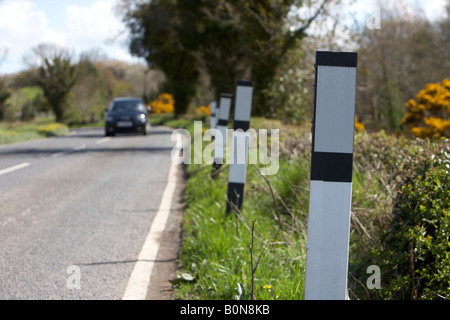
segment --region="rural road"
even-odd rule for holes
[[[105,138],[102,128],[80,129],[73,131],[67,136],[50,138],[0,147],[0,299],[79,300],[116,300],[125,299],[125,291],[133,299],[169,299],[171,294],[169,280],[175,277],[177,257],[180,242],[182,169],[172,165],[171,152],[175,142],[171,140],[171,130],[164,127],[153,127],[150,135],[146,136],[128,134]],[[167,215],[164,233],[150,235],[155,216],[162,214]],[[145,243],[158,243],[156,258],[143,249]],[[141,286],[140,295],[134,295],[134,285]],[[166,204],[162,209],[163,197]]]

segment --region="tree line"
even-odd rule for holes
[[[435,84],[443,82],[446,78],[450,78],[450,1],[447,1],[445,16],[437,21],[429,21],[422,10],[418,9],[413,10],[401,1],[388,2],[384,0],[378,4],[383,9],[381,15],[381,28],[373,30],[365,28],[358,33],[359,66],[357,100],[357,108],[361,121],[375,129],[385,129],[391,131],[400,131],[405,113],[409,110],[407,103],[414,98],[429,84]],[[447,111],[440,115],[445,120],[449,118],[450,110],[450,91],[445,99],[441,100],[443,104],[448,104]]]
[[[245,79],[254,81],[254,99],[252,115],[277,118],[286,122],[304,122],[311,118],[314,90],[314,54],[317,49],[336,51],[358,51],[357,116],[366,128],[376,130],[383,129],[393,132],[401,131],[409,107],[408,102],[430,83],[439,83],[450,76],[450,0],[446,7],[446,12],[438,21],[429,21],[420,9],[413,9],[401,0],[378,2],[381,11],[379,29],[368,28],[364,20],[344,29],[343,7],[340,0],[317,0],[313,1],[291,0],[118,0],[117,13],[129,29],[129,51],[136,56],[145,58],[147,66],[124,66],[119,62],[108,61],[100,51],[94,49],[77,57],[68,49],[52,44],[42,44],[32,49],[25,59],[30,68],[12,80],[0,80],[0,119],[11,118],[14,89],[29,86],[39,87],[39,95],[23,104],[22,118],[31,118],[36,110],[51,110],[58,121],[84,121],[88,118],[98,117],[108,100],[121,94],[141,96],[148,102],[155,99],[159,93],[169,92],[174,98],[176,116],[186,113],[190,105],[203,105],[210,100],[218,100],[221,93],[233,93],[236,80]],[[444,121],[448,120],[448,113],[443,113]],[[444,93],[444,104],[449,103]],[[5,53],[0,52],[0,60]]]
[[[202,0],[188,1],[166,0],[141,1],[123,0],[120,9],[123,19],[131,33],[130,50],[134,55],[145,58],[150,66],[161,69],[166,76],[166,90],[174,94],[176,114],[183,114],[206,78],[209,85],[209,97],[217,99],[221,93],[232,93],[237,79],[250,79],[254,81],[254,115],[271,116],[275,111],[272,104],[272,99],[274,81],[283,65],[287,63],[288,55],[292,49],[300,49],[300,42],[307,36],[307,32],[313,21],[326,14],[335,0],[325,0],[308,2],[297,0],[276,0],[272,1],[242,0]],[[310,9],[310,13],[301,15],[292,13],[306,7]]]
[[[220,93],[232,93],[236,79],[249,79],[254,81],[254,102],[252,113],[257,116],[276,117],[286,121],[305,121],[312,110],[313,90],[313,53],[319,48],[338,51],[359,51],[359,66],[357,100],[357,113],[360,120],[369,128],[396,131],[401,129],[401,121],[406,111],[405,103],[414,97],[428,83],[442,81],[448,74],[450,59],[449,37],[450,3],[446,6],[447,16],[431,23],[420,9],[412,8],[400,0],[377,2],[381,11],[379,29],[368,28],[365,21],[356,23],[346,30],[346,38],[339,37],[339,29],[343,22],[339,14],[344,8],[339,0],[302,1],[298,0],[275,0],[269,1],[247,0],[121,0],[118,10],[131,34],[129,47],[132,54],[145,58],[149,66],[162,70],[166,77],[165,91],[174,94],[176,114],[184,114],[191,102],[201,95],[203,99],[218,99]]]
[[[149,70],[147,66],[139,64],[132,64],[121,61],[108,59],[100,49],[93,49],[82,53],[77,56],[69,49],[53,43],[45,43],[32,48],[24,57],[24,61],[29,68],[25,71],[0,78],[0,120],[14,121],[19,120],[27,121],[31,120],[39,113],[53,113],[56,122],[73,123],[84,123],[102,120],[104,110],[113,98],[119,96],[137,96],[149,101],[158,95],[159,84],[164,80],[164,75],[160,71]]]

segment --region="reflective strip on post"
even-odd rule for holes
[[[352,188],[352,174],[356,87],[357,53],[347,52],[340,53],[332,52],[316,52],[316,71],[312,150],[309,212],[307,246],[305,290],[305,300],[343,300],[347,298],[347,277]]]
[[[230,159],[231,160],[229,172],[226,213],[230,213],[234,209],[240,210],[243,202],[244,188],[246,177],[249,140],[249,132],[248,132],[251,114],[251,110],[253,90],[253,83],[250,81],[237,81],[236,95],[235,110],[233,128],[233,136],[230,149],[231,154]]]
[[[224,161],[224,152],[226,141],[226,131],[228,124],[230,114],[232,95],[228,94],[222,93],[220,98],[218,114],[218,120],[216,124],[216,128],[221,134],[214,139],[214,156],[213,169],[212,167],[213,174],[220,169]]]

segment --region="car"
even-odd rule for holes
[[[107,112],[105,120],[105,136],[113,136],[119,132],[137,132],[145,135],[149,132],[150,126],[148,115],[148,110],[145,104],[141,98],[129,97],[121,97],[113,99],[108,109],[106,109]]]

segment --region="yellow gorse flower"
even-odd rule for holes
[[[210,113],[210,105],[206,106],[201,106],[196,110],[197,114],[202,115],[210,115],[211,111]]]
[[[406,125],[414,136],[420,138],[450,136],[450,122],[449,118],[450,112],[450,79],[446,78],[440,83],[430,83],[426,85],[424,89],[420,90],[416,97],[416,100],[410,99],[405,105],[407,111],[400,124]]]
[[[365,130],[365,126],[359,121],[357,116],[355,116],[355,130],[361,132]]]
[[[60,123],[49,123],[51,124],[42,125],[37,128],[37,130],[39,133],[44,135],[50,132],[54,132],[64,128],[66,126]]]
[[[150,107],[151,107],[151,113],[159,114],[164,113],[170,113],[174,112],[174,104],[175,102],[172,95],[167,93],[163,93],[157,96],[159,97],[146,105]]]

